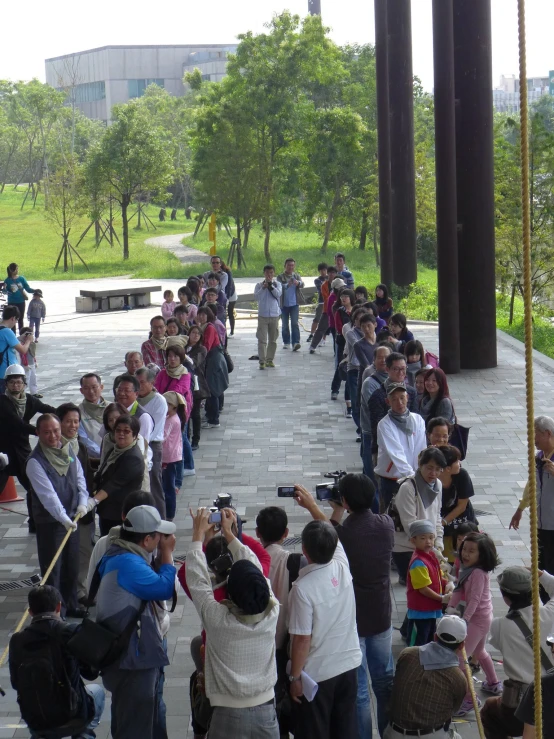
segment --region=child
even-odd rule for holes
[[[164,436],[162,450],[162,483],[166,507],[167,520],[173,521],[176,511],[176,496],[177,490],[175,485],[176,473],[182,462],[183,454],[182,435],[185,424],[185,416],[186,402],[182,394],[170,391],[163,395],[167,402],[168,408],[164,429]]]
[[[466,652],[478,660],[484,671],[486,679],[481,686],[482,691],[496,695],[501,695],[503,687],[496,674],[492,660],[485,647],[493,616],[490,588],[489,575],[500,563],[494,543],[488,535],[480,533],[470,533],[463,539],[459,552],[461,564],[458,582],[452,596],[450,609],[455,609],[458,615],[462,616],[469,626],[465,642]],[[456,716],[463,716],[474,708],[469,690]],[[464,660],[460,655],[460,669],[464,670]]]
[[[41,398],[44,396],[38,392],[38,388],[36,370],[38,366],[38,363],[36,359],[36,340],[30,343],[26,353],[21,355],[21,363],[25,369],[26,379],[30,394],[37,398]],[[29,327],[24,327],[20,333],[20,340],[23,344],[27,335],[32,335],[32,329]]]
[[[166,321],[173,316],[176,305],[173,292],[170,290],[166,290],[163,295],[164,297],[164,301],[162,304],[162,315]]]
[[[362,304],[368,301],[368,292],[366,287],[360,285],[355,288],[355,303]]]
[[[186,286],[182,286],[178,292],[178,297],[180,302],[174,312],[175,317],[177,314],[177,309],[185,308],[188,316],[187,321],[190,324],[194,323],[196,316],[198,306],[191,302],[193,295],[191,290]]]
[[[447,583],[441,571],[439,561],[434,549],[436,525],[428,520],[413,521],[409,528],[410,540],[415,549],[410,561],[407,582],[407,588],[408,646],[421,646],[433,640],[436,628],[436,619],[442,617],[442,605],[448,603],[451,597],[451,592],[445,593],[445,589],[452,589],[452,583]]]
[[[457,582],[461,566],[461,562],[459,554],[462,544],[466,536],[471,533],[478,532],[480,531],[476,523],[470,522],[466,522],[458,526],[456,530],[456,535],[454,545],[456,554],[452,570],[452,574]]]
[[[427,373],[428,369],[420,369],[415,372],[414,379],[414,385],[416,392],[416,403],[414,407],[414,411],[419,413],[420,408],[421,404],[425,391],[425,377]]]
[[[407,319],[405,315],[401,313],[396,313],[389,319],[389,328],[395,339],[400,343],[400,350],[401,352],[403,347],[407,342],[415,340],[412,332],[407,329]]]
[[[431,369],[431,365],[426,364],[425,357],[425,352],[420,341],[416,340],[411,340],[406,343],[403,348],[403,353],[406,358],[407,368],[406,383],[412,387],[415,387],[415,377],[417,372],[422,369],[426,370]]]
[[[31,334],[33,329],[34,329],[36,343],[39,339],[41,318],[43,323],[46,316],[46,309],[44,301],[42,299],[42,290],[35,290],[33,293],[33,298],[29,303],[27,311],[27,316],[31,329]],[[23,333],[21,329],[20,334]]]
[[[323,313],[324,308],[325,298],[322,292],[322,286],[327,280],[328,275],[327,271],[329,266],[323,262],[318,265],[319,276],[315,278],[314,282],[318,295],[318,301],[314,318],[311,326],[310,333],[307,339],[307,343],[311,343]]]
[[[227,300],[224,293],[222,291],[218,291],[217,288],[210,287],[205,290],[201,305],[213,305],[216,311],[218,320],[223,324],[225,324],[226,318],[226,306]]]

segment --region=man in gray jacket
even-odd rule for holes
[[[289,258],[285,260],[284,272],[277,276],[277,280],[282,286],[282,296],[281,300],[282,314],[282,329],[283,349],[289,349],[291,342],[291,331],[292,333],[292,339],[293,351],[298,351],[301,347],[300,343],[299,318],[299,307],[303,299],[301,289],[305,286],[299,274],[295,272],[295,259]]]

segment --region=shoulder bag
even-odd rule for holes
[[[394,525],[395,532],[399,533],[404,532],[404,528],[401,520],[400,515],[396,507],[395,500],[397,493],[396,493],[391,500],[391,501],[386,512],[392,520]],[[417,486],[414,478],[405,478],[404,482],[411,480],[414,490],[414,496],[417,497]]]

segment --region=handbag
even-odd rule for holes
[[[404,527],[402,523],[400,515],[396,507],[395,500],[397,492],[392,497],[386,512],[393,521],[394,527],[395,532],[400,533],[404,532]],[[417,486],[414,478],[405,478],[402,482],[409,479],[412,483],[414,488],[414,496],[417,497]],[[403,483],[399,482],[399,487]]]
[[[234,364],[232,359],[230,355],[227,350],[227,349],[223,348],[223,352],[225,359],[227,367],[228,373],[232,373],[234,369]]]
[[[449,443],[460,451],[461,457],[461,461],[465,459],[467,452],[468,440],[470,427],[466,427],[460,424],[456,421],[453,426],[453,427],[449,441]]]
[[[131,638],[140,621],[142,615],[148,602],[143,600],[136,615],[130,621],[121,633],[117,634],[88,617],[88,611],[97,594],[101,580],[98,566],[93,577],[88,597],[87,615],[83,620],[81,627],[72,635],[67,644],[68,649],[78,661],[97,670],[101,671],[113,664],[122,656],[128,647]]]

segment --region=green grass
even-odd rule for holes
[[[514,319],[512,325],[509,325],[509,298],[498,294],[497,299],[497,327],[517,339],[523,342],[525,340],[524,319],[524,310],[522,298],[516,298],[514,305]],[[554,327],[549,319],[553,314],[552,310],[542,309],[540,314],[535,313],[533,317],[533,348],[551,358],[554,358]]]

